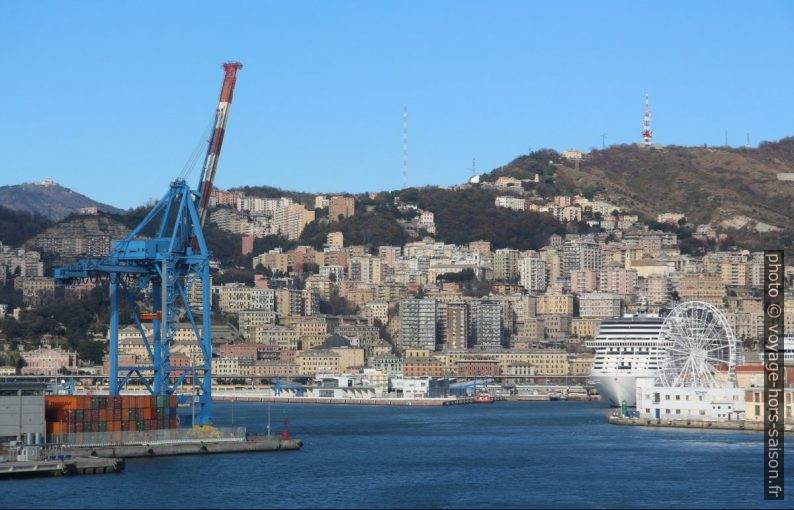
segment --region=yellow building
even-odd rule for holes
[[[349,372],[364,367],[364,349],[356,347],[340,347],[336,348],[332,348],[329,350],[339,356],[339,365],[340,373]]]
[[[678,286],[678,291],[679,297],[682,302],[689,301],[701,301],[709,303],[719,307],[723,307],[723,300],[725,293],[725,286],[720,275],[699,274],[688,274],[682,277]]]
[[[431,353],[430,349],[412,348],[407,348],[404,352],[404,358],[426,358],[430,357]]]
[[[568,355],[566,351],[555,349],[540,349],[536,350],[504,350],[492,352],[476,352],[477,360],[493,360],[499,362],[500,374],[509,375],[509,365],[515,363],[530,363],[538,375],[545,376],[568,376],[570,371]],[[451,351],[446,354],[446,368],[448,373],[455,368],[460,361],[472,359],[476,354],[469,352],[463,352]]]
[[[341,356],[332,350],[320,349],[314,349],[306,351],[301,351],[296,356],[296,363],[299,367],[300,373],[304,375],[315,375],[319,373],[340,374],[340,360]]]
[[[564,294],[558,291],[550,291],[538,297],[537,302],[537,311],[538,315],[572,315],[574,308],[574,298],[572,294]]]
[[[748,389],[745,394],[745,412],[744,419],[748,421],[759,422],[764,422],[764,391],[762,386],[761,388]],[[783,403],[785,406],[784,416],[783,421],[786,423],[788,431],[794,415],[794,388],[788,387],[784,389],[784,398]]]
[[[572,334],[579,338],[595,338],[597,334],[601,321],[600,319],[578,318],[574,318],[572,321]]]
[[[593,365],[594,358],[594,354],[586,353],[576,354],[569,355],[569,375],[573,376],[584,377],[590,376],[589,375]]]

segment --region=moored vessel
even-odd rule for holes
[[[587,346],[595,349],[595,356],[590,378],[603,398],[613,406],[619,406],[625,401],[628,406],[634,406],[636,402],[636,378],[641,377],[656,377],[664,350],[661,344],[660,333],[664,318],[657,316],[640,314],[605,320],[601,323],[596,339],[587,342]]]

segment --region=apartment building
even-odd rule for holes
[[[339,218],[347,218],[353,216],[355,213],[355,201],[353,197],[339,196],[334,196],[330,198],[329,209],[329,219],[332,221],[338,221]]]
[[[518,279],[519,275],[518,264],[520,253],[518,250],[506,248],[499,249],[494,252],[492,261],[493,267],[493,276],[495,280],[506,281],[513,281]]]
[[[531,292],[545,292],[548,283],[547,276],[547,263],[543,259],[534,257],[523,257],[518,262],[519,281],[522,287]]]
[[[475,301],[470,304],[470,338],[469,345],[480,347],[501,347],[503,339],[502,330],[502,307],[499,302],[491,301]]]
[[[540,315],[553,314],[572,315],[574,307],[574,296],[570,294],[565,294],[559,289],[550,290],[537,298],[537,313]]]
[[[602,292],[592,292],[583,294],[579,296],[579,314],[581,318],[590,319],[603,319],[621,316],[621,297],[617,294]]]
[[[404,349],[414,347],[434,350],[436,342],[436,301],[429,299],[407,299],[401,301],[399,310],[400,324],[400,346]]]

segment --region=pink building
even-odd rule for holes
[[[72,299],[82,299],[88,296],[93,289],[99,284],[95,281],[86,280],[79,283],[72,284],[64,288],[64,297]]]
[[[578,294],[595,291],[598,287],[598,280],[597,273],[591,270],[581,270],[577,271],[570,271],[571,293]]]
[[[636,294],[638,278],[637,271],[633,269],[617,268],[611,268],[601,271],[598,291],[603,292],[619,294],[623,296]]]
[[[279,356],[279,362],[290,364],[295,363],[295,359],[297,351],[290,349],[285,349],[280,351]]]
[[[553,203],[558,206],[560,207],[564,207],[571,206],[572,204],[572,197],[568,196],[555,196],[553,199]]]
[[[251,343],[238,343],[234,344],[224,344],[220,346],[220,356],[225,358],[228,357],[241,357],[257,360],[258,350],[263,347],[263,344]]]
[[[61,369],[70,370],[76,370],[78,366],[78,357],[75,352],[65,351],[59,348],[53,349],[47,347],[43,347],[35,350],[21,353],[21,357],[28,364],[20,370],[23,375],[40,375],[53,376],[58,374]]]
[[[210,195],[210,200],[214,202],[215,205],[227,205],[236,206],[238,197],[239,198],[245,197],[244,196],[243,192],[222,191],[214,187]]]
[[[242,240],[241,255],[247,255],[253,253],[254,245],[254,236],[242,236]]]
[[[196,361],[191,359],[183,354],[178,353],[176,354],[172,354],[170,358],[171,378],[172,382],[176,381],[183,373],[187,373],[183,383],[192,383],[192,379],[190,374],[191,370],[191,363]]]
[[[118,354],[118,366],[122,367],[127,366],[136,366],[140,364],[137,356],[133,354]],[[103,374],[108,375],[110,371],[109,369],[110,365],[110,359],[109,355],[105,355],[103,359]]]

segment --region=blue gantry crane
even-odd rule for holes
[[[228,62],[222,65],[225,73],[215,117],[215,124],[206,154],[198,189],[193,191],[182,177],[173,181],[164,197],[153,207],[137,227],[124,239],[115,243],[107,257],[100,259],[88,259],[53,270],[55,279],[66,284],[92,279],[106,279],[110,286],[109,391],[111,395],[118,395],[132,377],[138,379],[152,395],[169,396],[178,390],[188,374],[199,386],[196,426],[211,425],[211,400],[212,384],[211,369],[212,351],[211,334],[210,255],[202,231],[206,216],[238,70],[243,66],[237,62]],[[141,336],[148,355],[146,362],[128,366],[120,366],[118,354],[119,308],[122,299],[127,302],[133,321]],[[170,354],[176,323],[185,319],[190,323],[196,338],[202,361],[177,377],[171,377]],[[195,284],[201,287],[202,306],[200,317],[191,309],[187,296]],[[154,232],[153,237],[143,237],[143,231]],[[151,323],[151,331],[147,334],[146,323]]]

